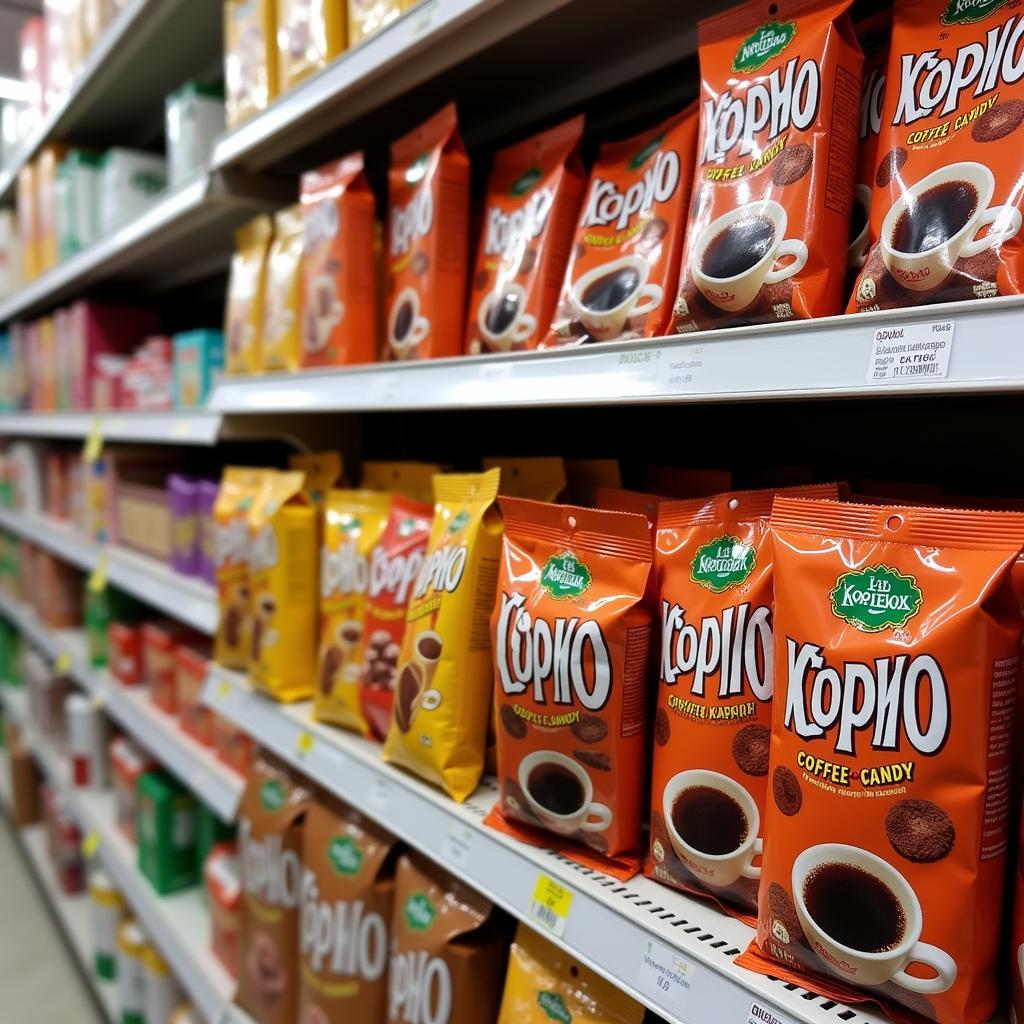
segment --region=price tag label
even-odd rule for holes
[[[371,806],[378,812],[383,813],[387,811],[391,800],[393,784],[390,780],[383,776],[377,776],[368,793],[368,800]]]
[[[653,939],[649,939],[642,945],[639,965],[636,976],[637,988],[674,1015],[684,1016],[688,1006],[688,997],[696,966],[679,952]]]
[[[427,2],[419,5],[414,14],[409,15],[409,34],[410,38],[416,38],[431,30],[434,24],[438,8],[438,0],[427,0]]]
[[[661,393],[676,394],[693,393],[699,389],[704,367],[704,349],[702,345],[679,345],[664,349],[660,354],[661,358],[655,363],[656,387]]]
[[[475,837],[475,832],[471,827],[460,822],[450,820],[447,827],[446,834],[442,843],[441,854],[443,862],[459,868],[467,869]]]
[[[955,329],[955,320],[945,320],[878,328],[873,331],[872,348],[867,371],[867,382],[873,384],[894,382],[907,383],[947,378]]]
[[[763,1004],[756,1000],[751,1003],[746,1024],[793,1024],[792,1019],[784,1015],[772,1006]]]
[[[297,736],[296,745],[299,756],[304,757],[308,756],[314,748],[315,738],[311,732],[304,730]]]
[[[94,416],[83,446],[82,457],[85,462],[94,462],[99,458],[102,451],[103,440],[102,435],[103,422],[101,418]]]
[[[564,933],[574,895],[571,890],[542,873],[538,876],[529,910],[529,916],[544,928],[560,938]]]
[[[91,831],[84,836],[82,841],[81,848],[83,856],[88,859],[95,855],[100,845],[100,837],[95,831]]]
[[[90,574],[88,581],[88,589],[92,592],[97,593],[102,591],[106,588],[108,573],[108,557],[105,553],[100,555],[98,562]]]
[[[69,672],[71,665],[71,660],[70,655],[66,652],[61,652],[56,659],[54,663],[54,674],[57,676],[64,676]]]

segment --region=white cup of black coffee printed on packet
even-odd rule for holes
[[[755,801],[742,785],[724,774],[704,769],[693,769],[678,773],[670,779],[663,792],[663,813],[670,841],[676,854],[704,885],[717,888],[732,885],[741,877],[759,879],[762,868],[752,862],[763,850],[763,840],[759,837],[760,815]]]
[[[489,294],[480,305],[477,328],[487,348],[492,351],[509,351],[522,345],[535,333],[537,326],[536,317],[524,311],[528,295],[522,286],[514,282],[509,282]]]
[[[800,239],[787,239],[788,217],[784,208],[773,200],[760,200],[735,208],[712,221],[699,236],[690,259],[691,275],[702,294],[715,306],[727,311],[740,311],[752,303],[763,285],[773,285],[791,278],[802,270],[808,258],[808,249]],[[788,258],[787,262],[776,268],[776,264]]]
[[[838,976],[853,984],[871,986],[893,983],[916,993],[935,994],[947,991],[957,979],[957,964],[944,950],[920,940],[923,926],[922,906],[909,883],[897,869],[873,853],[851,845],[830,843],[813,846],[799,853],[792,868],[793,896],[799,922],[813,951]],[[933,977],[918,977],[905,971],[910,964],[921,964],[935,972]]]
[[[531,812],[548,828],[561,834],[571,834],[578,831],[596,832],[606,830],[612,819],[612,812],[606,805],[593,801],[593,784],[585,769],[573,759],[553,750],[543,750],[530,753],[519,764],[519,784]]]
[[[639,255],[628,255],[591,269],[575,281],[571,289],[572,302],[577,316],[588,334],[598,340],[608,340],[622,333],[628,318],[649,313],[661,304],[664,290],[657,283],[649,282],[650,266],[646,259]]]
[[[399,359],[408,358],[412,352],[430,333],[430,321],[420,314],[421,299],[418,292],[411,286],[403,289],[393,302],[389,316],[387,337],[392,350]]]
[[[883,261],[895,281],[909,290],[926,291],[940,286],[960,258],[971,258],[1012,238],[1020,231],[1022,221],[1020,211],[1013,205],[988,206],[994,195],[995,183],[991,170],[983,164],[967,161],[947,165],[931,173],[900,194],[884,218],[880,242]],[[986,227],[987,233],[979,236]]]

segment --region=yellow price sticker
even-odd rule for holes
[[[83,856],[87,858],[93,857],[96,853],[100,844],[100,837],[95,831],[91,831],[83,838],[81,846]]]
[[[573,891],[541,872],[538,876],[529,910],[529,916],[539,924],[560,938],[564,932],[574,896]]]
[[[102,432],[104,423],[100,417],[94,417],[90,425],[89,431],[84,442],[82,456],[84,461],[91,462],[98,460],[102,451],[103,441]]]
[[[106,704],[106,695],[101,692],[96,692],[91,696],[90,705],[96,710],[102,710]]]
[[[313,748],[315,740],[314,736],[309,732],[304,730],[299,735],[296,743],[299,754],[303,756],[308,756],[311,752]]]
[[[99,559],[96,565],[93,569],[88,580],[88,588],[91,592],[96,593],[103,591],[106,587],[107,583],[108,569],[108,557],[105,553],[100,555]]]
[[[171,432],[172,437],[184,437],[188,436],[190,428],[189,420],[181,419],[173,424]]]
[[[218,682],[215,692],[215,695],[218,700],[226,700],[232,695],[232,686],[227,680],[222,680]]]
[[[66,652],[62,652],[57,658],[54,664],[54,673],[58,676],[64,676],[69,672],[71,665],[71,660],[70,655]]]

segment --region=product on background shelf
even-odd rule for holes
[[[170,564],[175,571],[183,575],[194,576],[198,574],[199,566],[198,491],[199,481],[181,474],[175,473],[167,477],[167,490],[171,524],[171,541]]]
[[[774,681],[772,621],[772,556],[768,522],[775,494],[829,498],[838,497],[835,484],[781,492],[776,489],[727,492],[710,497],[662,503],[658,508],[654,563],[656,595],[661,627],[660,664],[650,803],[650,848],[644,871],[651,877],[676,888],[713,896],[721,905],[751,921],[757,911],[772,712]]]
[[[142,344],[135,349],[125,365],[122,384],[123,390],[120,408],[136,410],[167,411],[173,408],[174,402],[173,377],[173,341],[169,336],[159,335],[143,339]]]
[[[412,501],[399,492],[392,497],[385,527],[369,557],[363,626],[364,646],[359,675],[359,697],[362,716],[374,737],[383,741],[390,726],[399,658],[405,630],[405,611],[422,568],[432,525],[433,509],[430,504]]]
[[[646,737],[646,676],[652,617],[642,602],[652,562],[651,534],[646,517],[505,498],[499,504],[506,524],[496,602],[491,620],[497,717],[497,765],[501,788],[500,814],[507,820],[539,829],[613,857],[639,849]]]
[[[165,190],[167,182],[166,161],[163,156],[114,146],[103,153],[100,168],[100,230],[105,234],[136,217],[152,202],[154,197]]]
[[[38,217],[35,183],[35,168],[32,162],[27,162],[18,170],[16,192],[16,208],[18,223],[19,246],[22,258],[21,277],[26,282],[31,281],[39,275],[41,258]]]
[[[303,225],[301,207],[297,204],[278,211],[274,214],[274,232],[266,260],[262,338],[262,368],[269,371],[296,370],[300,361],[300,331],[302,320],[301,291],[301,278],[303,243]]]
[[[243,670],[248,668],[251,648],[252,616],[249,558],[249,513],[262,485],[263,470],[230,466],[225,468],[214,508],[214,535],[215,569],[219,614],[214,649],[214,659],[224,666]]]
[[[169,188],[175,189],[207,168],[215,139],[225,131],[225,104],[223,90],[194,81],[185,83],[165,99],[165,131]]]
[[[72,781],[75,786],[96,789],[105,789],[109,784],[109,772],[107,756],[108,735],[109,729],[107,720],[101,709],[95,706],[90,698],[81,693],[71,693],[65,699],[64,708]]]
[[[892,37],[873,184],[870,223],[871,247],[849,302],[848,311],[853,312],[1019,293],[1024,289],[1024,247],[1019,182],[1024,166],[1019,129],[1024,118],[1024,85],[1015,59],[1000,57],[1006,44],[1014,54],[1019,14],[1010,5],[987,6],[979,12],[935,0],[910,0],[894,10]]]
[[[174,356],[174,406],[180,409],[200,408],[204,405],[209,394],[224,369],[224,336],[221,330],[194,330],[176,334],[173,338]]]
[[[346,44],[346,14],[343,0],[325,3],[321,0],[276,0],[277,29],[276,33],[278,78],[281,92],[289,90],[316,71],[323,68],[342,53]]]
[[[343,466],[340,454],[334,450],[321,452],[306,452],[292,453],[289,457],[288,468],[302,473],[304,477],[303,484],[303,492],[318,513],[318,519],[323,519],[320,515],[330,489],[343,482]],[[322,521],[318,525],[318,532],[322,532]]]
[[[470,164],[458,130],[455,104],[450,104],[391,146],[389,185],[385,314],[385,336],[381,358],[404,360],[456,355],[462,351],[468,251]]]
[[[143,965],[144,1012],[143,1019],[147,1024],[151,1021],[161,1022],[169,1020],[173,1011],[180,1003],[183,996],[183,992],[174,977],[169,966],[153,945],[146,945],[142,956]]]
[[[98,208],[100,203],[99,188],[99,154],[88,150],[75,148],[68,151],[57,170],[56,189],[56,219],[58,260],[65,260],[91,245],[99,236]]]
[[[418,0],[347,0],[348,16],[348,43],[350,48],[388,25],[399,17],[402,11],[414,5]]]
[[[121,1024],[145,1024],[144,1013],[145,1000],[144,981],[143,954],[146,947],[146,937],[134,919],[128,917],[120,925],[117,932],[117,981]]]
[[[848,19],[849,0],[778,3],[777,19],[766,19],[764,6],[754,0],[698,23],[701,76],[701,116],[697,170],[675,308],[675,330],[685,332],[742,323],[773,322],[833,315],[842,309],[847,247],[857,154],[862,56]]]
[[[589,1024],[643,1024],[645,1009],[611,983],[572,958],[527,926],[520,923],[511,949],[497,1024],[548,1024],[552,1021],[585,1021]]]
[[[407,768],[463,802],[476,788],[482,773],[491,700],[491,658],[486,619],[493,604],[501,545],[502,521],[495,504],[501,476],[497,469],[478,474],[442,474],[434,478],[435,511],[424,564],[409,600],[404,637],[398,664],[392,719],[383,751],[385,759]]]
[[[496,1019],[507,957],[507,940],[495,919],[496,913],[488,900],[439,868],[411,852],[398,858],[391,927],[392,951],[390,966],[388,1024],[402,1024],[412,1018],[453,1024],[465,1020],[488,1022]]]
[[[483,223],[472,280],[466,331],[466,352],[473,355],[483,351],[506,352],[536,348],[547,332],[561,288],[585,184],[585,175],[578,149],[583,129],[583,116],[579,116],[497,153],[489,182]]]
[[[90,873],[89,888],[91,911],[93,962],[95,972],[99,978],[110,981],[116,977],[117,953],[117,930],[125,914],[125,902],[120,892],[105,873],[97,868]]]
[[[210,652],[209,645],[196,639],[187,644],[179,644],[174,650],[175,672],[175,697],[179,721],[183,731],[203,745],[212,746],[214,741],[213,730],[213,711],[202,702],[202,693],[208,672]]]
[[[26,92],[25,103],[29,114],[26,120],[26,130],[31,130],[41,122],[45,106],[46,77],[45,42],[45,25],[42,17],[33,17],[26,20],[19,35],[19,56],[20,78],[25,87]]]
[[[847,258],[846,294],[851,294],[858,272],[865,263],[871,240],[869,222],[874,181],[877,165],[878,142],[882,119],[887,67],[892,28],[892,10],[884,10],[870,15],[854,24],[858,40],[864,55],[863,77],[859,127],[859,143]]]
[[[377,349],[377,262],[374,255],[375,200],[365,175],[362,152],[356,152],[301,176],[301,200],[304,229],[302,264],[301,338],[303,366],[338,365],[373,362]]]
[[[199,878],[195,844],[197,808],[196,798],[172,776],[161,770],[146,772],[139,778],[136,838],[138,846],[138,867],[159,895],[166,895],[197,884]]]
[[[141,623],[115,620],[110,622],[107,630],[109,671],[113,677],[125,686],[134,686],[142,682],[143,676]]]
[[[18,225],[15,212],[8,208],[0,209],[0,296],[5,297],[12,295],[22,283],[22,257],[19,240]]]
[[[388,669],[390,679],[398,662],[398,645],[369,633],[366,620],[369,597],[371,565],[389,518],[392,496],[387,492],[356,490],[330,490],[326,500],[320,561],[319,621],[319,648],[314,705],[315,717],[367,735],[371,730],[362,709],[361,680],[365,657],[372,654],[378,676],[384,683],[384,668]]]
[[[264,110],[278,94],[276,29],[273,0],[224,0],[224,33],[225,43],[224,68],[227,128],[233,129],[248,118]]]
[[[433,479],[435,475],[443,472],[443,467],[434,463],[364,461],[362,465],[361,486],[365,489],[390,491],[404,496],[418,503],[427,503],[434,506]]]
[[[215,845],[205,860],[203,869],[210,910],[211,925],[210,942],[213,954],[233,978],[238,977],[241,892],[241,871],[237,848],[234,843],[226,842]]]
[[[65,103],[71,87],[73,73],[63,16],[66,0],[42,0],[45,25],[45,63],[46,67],[45,90],[45,103],[47,110],[52,110]]]
[[[76,567],[60,560],[48,552],[39,551],[36,555],[34,569],[36,576],[35,584],[38,589],[38,602],[40,617],[47,626],[54,629],[66,629],[80,625],[82,612],[81,603],[80,572]]]
[[[294,1024],[300,984],[299,953],[303,821],[311,799],[310,790],[278,762],[262,751],[257,754],[239,809],[239,843],[242,859],[243,896],[242,901],[239,979],[235,1001],[262,1024]]]
[[[1012,725],[1019,674],[1020,611],[1009,577],[1024,542],[1023,515],[776,498],[770,523],[774,564],[775,671],[778,699],[774,702],[757,940],[740,962],[787,981],[812,973],[814,991],[846,1001],[884,1000],[939,1021],[978,1024],[989,1019],[996,1006],[996,968],[1007,842]]]
[[[17,727],[8,721],[4,723],[6,743],[9,758],[10,772],[10,802],[9,811],[11,819],[16,827],[23,827],[34,824],[40,820],[39,786],[40,780],[39,772],[34,758]]]
[[[249,515],[249,572],[252,618],[249,670],[254,687],[283,702],[307,699],[313,695],[316,664],[318,560],[317,539],[317,514],[303,491],[304,475],[297,471],[266,471]]]
[[[264,282],[265,266],[273,231],[270,217],[261,214],[234,232],[236,250],[231,263],[227,301],[225,335],[226,347],[226,371],[230,374],[259,372],[262,368],[262,341],[265,294]]]
[[[237,828],[233,821],[229,822],[221,819],[215,811],[200,800],[198,806],[196,833],[196,853],[197,865],[201,866],[205,864],[214,847],[221,843],[235,843]]]
[[[691,185],[698,116],[695,105],[653,128],[624,141],[604,144],[590,173],[553,322],[541,343],[544,348],[586,343],[663,335],[670,321]]]
[[[174,654],[179,644],[190,638],[190,629],[172,620],[162,619],[143,623],[140,630],[142,673],[142,680],[149,686],[149,697],[157,707],[169,714],[176,714],[177,708],[176,672]]]
[[[395,839],[381,827],[327,794],[317,794],[308,809],[303,838],[303,882],[299,947],[301,979],[297,1020],[342,1024],[346,1021],[384,1021],[388,1005],[389,934],[393,911]]]
[[[56,266],[58,262],[57,189],[58,166],[65,157],[68,150],[64,145],[52,143],[41,149],[35,160],[34,184],[36,189],[36,207],[39,253],[39,271],[44,272]]]
[[[212,746],[219,761],[243,776],[247,775],[251,763],[253,743],[248,734],[211,710]]]
[[[138,812],[139,779],[145,774],[158,768],[155,761],[133,740],[125,736],[118,736],[110,741],[108,750],[115,801],[115,817],[118,828],[130,841],[135,842]]]
[[[544,502],[554,502],[563,497],[567,484],[564,460],[559,457],[486,457],[481,461],[485,471],[496,467],[501,473],[499,493],[501,497],[524,498]]]
[[[198,504],[200,565],[199,574],[202,580],[211,585],[216,584],[215,528],[214,508],[219,490],[219,486],[215,481],[199,480]]]

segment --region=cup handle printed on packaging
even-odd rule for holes
[[[804,267],[808,258],[808,252],[806,244],[802,241],[797,239],[787,239],[780,244],[775,257],[776,264],[785,257],[790,256],[794,257],[793,261],[778,269],[771,269],[764,278],[764,284],[771,285],[779,283],[799,273]]]
[[[416,347],[426,338],[430,331],[430,324],[427,318],[420,316],[415,321],[410,331],[409,347]]]
[[[648,313],[660,305],[663,297],[663,290],[661,286],[655,283],[647,283],[641,291],[637,301],[630,311],[630,316],[642,315]]]
[[[909,975],[903,968],[892,977],[893,982],[909,990],[923,994],[937,994],[947,991],[955,982],[957,974],[957,966],[954,960],[943,950],[927,943],[919,942],[911,948],[907,963],[921,963],[936,970],[936,978],[920,978]]]
[[[972,257],[1013,237],[1020,231],[1022,220],[1020,212],[1016,207],[1003,205],[987,209],[980,219],[976,231],[976,237],[965,244],[960,253],[961,258]],[[982,237],[977,237],[977,232],[989,225],[993,225],[992,230]],[[996,226],[997,221],[1005,222]]]
[[[580,827],[582,832],[596,832],[604,830],[610,823],[612,819],[612,813],[608,807],[600,803],[595,802],[590,804],[587,813],[586,818]],[[595,816],[598,820],[589,820]]]
[[[750,858],[744,866],[741,871],[742,876],[749,879],[760,879],[762,872],[761,866],[752,864],[754,858],[763,853],[764,844],[762,837],[757,837],[754,843],[750,854]]]
[[[536,329],[537,323],[535,317],[528,313],[524,313],[516,325],[514,332],[515,342],[519,344],[524,342],[530,338]]]

